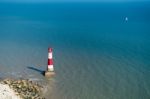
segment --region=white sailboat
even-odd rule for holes
[[[128,21],[128,17],[125,17],[125,21]]]

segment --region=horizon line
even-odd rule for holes
[[[133,0],[119,1],[120,0],[111,1],[105,0],[107,1],[78,1],[80,0],[75,1],[71,1],[65,0],[67,1],[0,1],[0,3],[126,3],[131,2],[129,3],[134,2],[132,3],[139,2],[150,2],[149,0],[142,0],[144,1],[140,0],[136,0],[138,1]]]

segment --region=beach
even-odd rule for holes
[[[8,85],[0,84],[0,95],[1,99],[22,99],[17,95],[16,94],[11,88],[10,90],[10,87]]]
[[[0,97],[3,99],[27,99],[25,98],[32,99],[45,99],[42,95],[42,86],[37,84],[37,83],[34,82],[34,84],[32,81],[20,79],[19,80],[9,79],[5,79],[1,81],[0,82],[0,88],[1,86],[0,93]]]

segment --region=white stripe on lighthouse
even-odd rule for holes
[[[48,55],[48,59],[52,59],[52,52],[49,52]]]
[[[48,65],[48,70],[50,71],[54,71],[53,65]]]

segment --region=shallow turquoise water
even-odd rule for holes
[[[46,94],[47,99],[119,99],[149,99],[150,95],[150,61],[150,28],[149,30],[150,22],[150,11],[149,2],[132,3],[61,3],[39,4],[16,4],[4,3],[0,4],[0,76],[1,78],[8,77],[13,77],[18,78],[23,77],[43,81],[46,79],[39,73],[47,68],[47,50],[48,46],[53,47],[54,62],[56,77],[52,78],[47,86],[48,91]],[[29,69],[29,67],[34,67],[40,71],[37,71]],[[125,17],[128,17],[128,21],[125,21]]]

